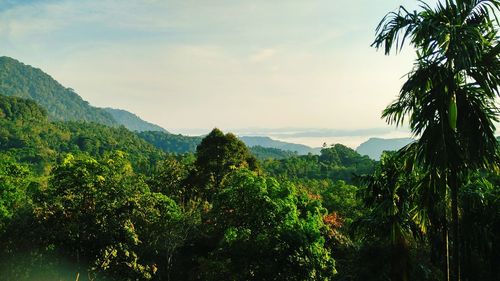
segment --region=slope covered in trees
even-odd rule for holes
[[[106,125],[122,125],[132,131],[159,131],[166,132],[166,130],[157,125],[145,121],[134,114],[124,110],[108,108],[103,109],[92,106],[70,88],[66,88],[50,76],[41,70],[22,63],[12,58],[3,56],[5,57],[0,57],[0,94],[24,98],[31,99],[44,108],[51,120],[68,121],[80,121],[93,122]]]
[[[158,131],[168,133],[165,129],[155,124],[146,121],[141,119],[141,118],[134,114],[125,110],[120,109],[108,108],[103,109],[110,114],[118,123],[124,126],[128,129],[132,131],[136,131],[140,132],[145,131]]]
[[[252,146],[249,148],[251,153],[258,159],[260,160],[279,159],[284,159],[299,155],[296,152],[288,151],[275,148],[268,147],[264,147],[259,145],[255,146]]]
[[[436,211],[439,204],[432,204],[427,217],[421,217],[422,203],[440,197],[420,192],[419,184],[429,175],[419,170],[408,170],[408,163],[391,154],[383,157],[380,164],[342,145],[323,148],[320,155],[292,155],[286,158],[258,161],[236,136],[215,130],[198,142],[195,153],[168,155],[126,129],[81,122],[50,122],[43,109],[30,100],[0,96],[0,253],[0,280],[279,280],[403,280],[393,276],[408,276],[409,280],[438,281],[442,273],[431,250],[442,244],[440,232],[426,232],[427,219],[437,225],[442,217]],[[498,186],[500,177],[492,171],[473,174],[460,193],[462,236],[465,251],[475,258],[467,261],[464,275],[491,281],[496,280],[495,255],[499,248]]]
[[[24,64],[14,59],[7,57],[0,57],[0,94],[31,99],[35,101],[45,109],[52,120],[87,121],[110,125],[117,124],[111,115],[103,110],[90,105],[71,89],[63,86],[41,70]]]
[[[144,131],[136,134],[141,138],[167,153],[193,153],[196,151],[196,147],[201,143],[202,137],[196,137],[171,134],[166,132],[154,131]],[[249,148],[251,153],[258,158],[262,160],[267,159],[285,159],[293,156],[297,156],[297,152],[275,148],[276,143],[282,143],[266,137],[263,145],[256,145],[256,143],[262,143],[253,138],[251,142],[248,137],[239,137]],[[294,149],[293,144],[287,143],[287,148]],[[263,137],[258,137],[259,141]]]
[[[383,281],[500,280],[500,207],[499,138],[494,135],[498,109],[495,105],[500,83],[498,27],[491,12],[499,12],[500,0],[460,1],[441,1],[434,9],[422,2],[419,11],[411,12],[403,8],[386,16],[377,30],[376,47],[398,47],[402,35],[418,50],[417,60],[397,100],[384,111],[384,116],[399,125],[408,117],[411,129],[420,138],[400,151],[384,153],[378,163],[340,144],[323,148],[319,155],[292,155],[284,158],[268,157],[259,161],[244,143],[233,134],[215,129],[203,138],[185,138],[158,132],[134,133],[123,127],[111,127],[85,122],[51,121],[46,110],[31,100],[0,95],[0,280],[142,280],[264,280]],[[258,148],[260,152],[279,155],[277,151]],[[172,146],[178,151],[193,152],[168,154]]]
[[[263,162],[264,169],[272,175],[276,177],[302,179],[328,179],[343,180],[351,183],[355,174],[366,174],[371,173],[374,169],[376,162],[366,156],[362,156],[355,151],[341,144],[337,144],[331,147],[322,149],[319,155],[303,155],[277,160],[268,160]]]
[[[50,122],[45,110],[30,100],[0,95],[0,149],[4,155],[9,155],[20,162],[35,166],[38,172],[43,172],[58,159],[60,153],[87,153],[95,157],[100,157],[111,151],[118,150],[128,153],[133,163],[137,168],[146,169],[162,156],[162,152],[123,127],[110,127],[94,123],[78,122]]]
[[[196,148],[201,141],[202,137],[194,137],[179,135],[171,134],[163,132],[155,131],[146,131],[144,132],[138,132],[137,135],[141,138],[150,143],[156,147],[168,153],[191,153],[195,152]]]
[[[90,280],[274,280],[279,276],[278,280],[330,280],[337,272],[329,244],[332,240],[328,234],[335,227],[324,220],[327,213],[320,202],[289,183],[281,183],[270,177],[260,176],[255,161],[244,144],[233,135],[214,130],[199,145],[194,159],[170,156],[156,163],[155,168],[144,174],[137,171],[127,155],[110,147],[103,147],[103,155],[91,156],[92,150],[76,154],[66,154],[56,163],[51,163],[47,178],[32,172],[28,166],[13,159],[7,154],[15,152],[8,149],[0,151],[0,182],[4,188],[0,191],[0,280],[52,280],[67,279]],[[62,123],[67,127],[80,126],[82,123]]]

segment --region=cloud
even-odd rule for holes
[[[254,63],[258,63],[266,61],[273,57],[276,53],[276,50],[274,49],[262,49],[258,51],[250,56],[250,61]]]

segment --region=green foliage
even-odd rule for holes
[[[46,111],[39,106],[33,101],[15,97],[8,97],[0,94],[0,118],[6,119],[10,121],[23,122],[38,120],[46,120],[47,118]]]
[[[143,131],[136,134],[142,139],[167,153],[192,153],[196,151],[196,147],[201,143],[201,137],[191,137],[179,135],[170,134],[165,132],[153,131]]]
[[[347,184],[343,181],[340,180],[334,183],[327,181],[323,181],[323,187],[315,192],[322,196],[321,197],[323,206],[330,212],[337,212],[343,220],[343,223],[348,225],[358,218],[362,212],[361,203],[358,197],[358,187]]]
[[[61,85],[51,77],[40,70],[23,64],[18,61],[8,57],[0,57],[0,94],[8,96],[14,96],[34,100],[45,109],[51,119],[56,120],[87,121],[110,125],[117,124],[111,115],[103,110],[91,106],[72,90]]]
[[[369,280],[437,280],[441,279],[439,271],[435,266],[430,264],[430,260],[423,255],[422,248],[425,244],[424,236],[430,224],[426,215],[430,213],[426,207],[421,205],[423,196],[419,187],[422,182],[426,182],[422,174],[416,172],[408,162],[397,153],[386,153],[382,155],[380,164],[372,175],[366,176],[362,179],[365,185],[361,190],[360,196],[367,208],[362,215],[353,224],[356,235],[362,239],[361,247],[355,259],[357,263],[370,262],[375,255],[377,260],[383,260],[385,263],[375,262],[363,268],[355,268],[362,280],[372,276],[378,276]]]
[[[281,185],[272,178],[258,177],[248,171],[235,172],[225,183],[224,187],[214,198],[212,210],[208,214],[209,218],[207,222],[212,229],[213,234],[218,238],[217,246],[201,263],[201,274],[203,280],[331,280],[335,273],[334,262],[328,250],[324,247],[325,239],[322,235],[325,229],[323,222],[324,209],[319,204],[314,208],[300,210],[294,188],[290,185]]]
[[[447,247],[440,247],[444,257],[442,264],[447,279],[459,281],[464,273],[460,268],[463,259],[461,242],[459,194],[468,174],[478,169],[498,169],[500,158],[494,123],[500,118],[496,100],[500,95],[500,46],[498,42],[499,21],[496,15],[500,9],[500,0],[448,0],[437,2],[435,9],[422,2],[419,11],[410,12],[401,6],[397,12],[390,12],[381,22],[377,28],[377,35],[373,45],[378,48],[384,48],[386,55],[394,48],[401,50],[405,41],[415,48],[417,57],[414,66],[395,101],[384,110],[383,116],[390,123],[402,125],[407,117],[412,133],[420,139],[403,151],[407,159],[412,159],[418,168],[423,169],[427,175],[423,177],[429,187],[439,186],[440,191],[433,194],[440,196],[440,201],[446,203],[449,199],[450,204],[441,204],[443,223],[431,225],[434,232],[441,232],[448,246],[447,212],[451,213],[451,253]]]
[[[18,208],[22,207],[26,202],[25,192],[31,182],[30,178],[31,176],[29,169],[25,166],[18,164],[11,158],[0,153],[0,236],[5,229],[5,225],[9,224],[13,216],[16,212]]]
[[[500,279],[500,274],[496,268],[499,260],[498,254],[500,250],[500,176],[497,174],[491,174],[487,177],[483,174],[473,174],[464,187],[460,195],[462,210],[461,225],[462,223],[461,233],[463,240],[463,244],[462,248],[464,259],[463,268],[465,280],[471,280],[475,279],[492,281]]]
[[[136,115],[125,110],[110,108],[104,108],[104,110],[111,115],[116,122],[123,126],[132,131],[136,131],[140,132],[147,131],[157,131],[161,132],[168,133],[165,129],[159,126],[143,120]]]
[[[26,225],[11,225],[7,233],[10,241],[8,245],[19,243],[18,239],[31,239],[31,245],[28,250],[32,265],[20,271],[29,279],[35,278],[38,271],[50,271],[51,264],[37,264],[34,259],[54,256],[58,259],[74,265],[73,270],[85,276],[100,278],[111,276],[120,280],[149,280],[155,274],[167,275],[169,268],[168,263],[177,247],[183,243],[187,226],[182,212],[175,202],[164,195],[150,192],[142,178],[134,173],[131,165],[121,152],[116,152],[99,161],[88,156],[76,157],[70,154],[59,164],[53,170],[47,187],[33,193],[33,203]],[[10,264],[4,255],[3,273],[12,279],[20,280],[17,264]],[[52,280],[62,278],[60,270],[52,271]],[[18,237],[12,234],[25,231],[25,235]],[[9,246],[4,251],[9,258]]]
[[[451,169],[440,170],[445,162],[461,161],[476,168],[486,166],[480,154],[491,147],[488,118],[498,113],[494,106],[479,115],[479,122],[468,122],[484,106],[489,106],[488,86],[496,85],[497,57],[498,47],[486,45],[472,52],[469,63],[478,63],[478,69],[470,71],[460,68],[454,78],[443,72],[447,59],[434,64],[422,58],[434,58],[428,51],[441,45],[428,44],[428,50],[421,53],[400,98],[384,114],[394,122],[402,122],[405,114],[410,115],[412,129],[422,133],[422,138],[396,154],[385,154],[379,164],[342,145],[322,148],[320,155],[305,155],[259,146],[248,148],[235,135],[215,129],[203,139],[150,131],[134,133],[123,127],[109,127],[94,123],[59,121],[70,111],[76,119],[106,123],[107,117],[89,106],[69,89],[65,89],[43,73],[7,58],[0,58],[0,93],[46,100],[46,110],[30,100],[0,95],[0,280],[361,280],[440,280],[444,278],[442,264],[446,258],[442,250],[446,244]],[[458,194],[458,208],[464,280],[499,280],[497,265],[500,246],[500,178],[495,170],[477,170],[459,173],[463,185]],[[412,43],[419,48],[430,42],[420,34],[426,30],[413,26],[414,22],[396,22],[410,27]],[[456,131],[449,127],[449,98],[456,94],[457,108]],[[387,25],[380,30],[385,43],[393,44],[399,27]],[[403,7],[395,19],[404,14],[409,18],[421,20],[430,15],[406,13]],[[258,137],[242,139],[276,145],[289,145]],[[448,47],[460,52],[455,38],[435,42],[453,44]],[[477,144],[475,133],[488,135],[486,144]],[[447,81],[446,77],[456,79],[454,88],[438,86]],[[486,88],[476,79],[488,71],[494,74],[485,78]],[[467,65],[461,58],[453,57],[456,67]],[[454,28],[463,35],[461,26],[444,27],[444,34]],[[124,122],[134,122],[127,113],[121,112]],[[477,25],[490,24],[486,18],[477,18]],[[423,8],[430,14],[444,9],[444,4],[434,11]],[[365,175],[359,187],[357,175]],[[422,163],[437,165],[427,170]],[[492,34],[479,33],[487,40]],[[468,1],[455,1],[467,6]],[[478,125],[486,130],[478,133]],[[483,59],[477,57],[484,50]]]
[[[263,169],[271,175],[278,178],[301,179],[312,179],[319,180],[324,179],[343,180],[351,184],[354,174],[367,174],[372,172],[375,166],[375,162],[366,156],[361,156],[355,151],[341,144],[337,144],[329,148],[322,149],[320,155],[310,155],[299,156],[278,160],[272,160],[264,161],[262,165]]]
[[[135,168],[141,171],[146,171],[152,167],[156,161],[163,157],[164,154],[123,127],[109,127],[95,123],[73,122],[61,122],[53,123],[48,121],[44,114],[44,110],[31,101],[13,97],[0,96],[0,110],[5,118],[0,118],[0,149],[3,153],[11,156],[17,161],[31,165],[41,174],[48,172],[49,168],[57,159],[61,153],[79,153],[84,152],[96,157],[102,157],[108,152],[115,150],[121,150],[128,154]]]
[[[252,154],[258,159],[260,160],[277,159],[277,160],[291,158],[289,157],[297,156],[296,152],[282,150],[277,148],[273,148],[260,146],[253,146],[249,148],[249,149],[251,153]]]
[[[152,174],[147,181],[152,191],[162,193],[174,199],[178,202],[184,204],[189,198],[189,191],[186,187],[189,180],[190,173],[192,172],[193,167],[192,167],[195,160],[194,155],[190,154],[179,156],[175,156],[169,155],[164,159],[156,163],[156,165],[152,171]]]
[[[130,215],[136,206],[139,194],[147,191],[147,187],[143,183],[132,181],[132,172],[130,164],[124,161],[122,154],[117,154],[101,163],[91,157],[76,158],[70,154],[53,171],[48,189],[43,191],[36,200],[34,212],[36,217],[45,227],[50,228],[53,236],[49,238],[49,243],[53,243],[55,247],[64,251],[62,255],[78,264],[82,263],[97,270],[108,270],[112,264],[120,264],[117,260],[123,259],[123,263],[130,263],[128,271],[141,271],[141,265],[137,266],[134,255],[126,262],[126,252],[138,244],[139,238],[130,219]]]
[[[239,168],[248,168],[252,170],[257,170],[257,160],[250,153],[245,144],[234,135],[230,133],[225,134],[218,129],[213,129],[201,142],[196,151],[196,160],[194,164],[195,172],[195,184],[199,189],[201,198],[210,198],[212,194],[215,190],[220,189],[222,183],[226,176],[232,171]]]

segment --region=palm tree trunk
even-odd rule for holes
[[[451,281],[450,278],[450,265],[449,244],[448,225],[447,220],[445,217],[445,222],[443,228],[443,249],[444,253],[443,272],[445,275],[445,280],[447,281]]]
[[[458,195],[459,185],[458,176],[457,172],[452,170],[449,177],[450,181],[451,199],[452,225],[453,244],[452,251],[452,273],[452,281],[460,281],[460,263],[461,259],[460,254],[460,241],[459,228],[458,205]]]

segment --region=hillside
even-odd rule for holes
[[[12,58],[5,57],[0,57],[0,94],[19,97],[33,100],[38,104],[45,109],[50,120],[67,121],[80,121],[93,122],[110,126],[121,125],[132,131],[155,131],[168,132],[159,126],[143,120],[136,115],[125,110],[109,108],[100,108],[92,106],[70,88],[66,88],[50,76],[41,70],[22,63]]]
[[[257,146],[253,146],[249,148],[250,151],[257,159],[262,160],[276,159],[277,160],[286,159],[292,157],[297,156],[296,152],[282,150],[280,149],[267,147]]]
[[[395,151],[414,141],[413,139],[409,138],[381,139],[383,138],[370,138],[369,140],[359,145],[356,149],[357,152],[362,155],[366,155],[375,160],[379,160],[381,155],[383,151]]]
[[[305,155],[309,153],[318,154],[319,149],[314,149],[304,145],[283,142],[272,139],[268,137],[239,137],[250,149],[251,153],[259,159],[285,159],[294,156],[298,154]],[[168,153],[194,153],[199,143],[201,142],[202,136],[188,136],[178,135],[157,131],[146,131],[137,133],[138,136],[156,147]]]
[[[128,129],[132,131],[136,131],[140,132],[145,131],[158,131],[168,133],[165,129],[155,124],[146,121],[134,114],[125,110],[120,109],[108,108],[103,109],[108,113],[120,124],[124,126]]]
[[[330,147],[321,149],[320,155],[299,155],[283,159],[267,160],[262,163],[264,170],[274,177],[281,178],[293,179],[301,181],[306,180],[342,180],[351,183],[355,175],[369,174],[373,172],[376,165],[375,161],[366,156],[362,156],[354,150],[341,144],[336,144]]]
[[[276,148],[281,150],[288,151],[296,152],[300,155],[305,155],[310,153],[315,154],[319,154],[321,148],[312,148],[306,145],[290,143],[272,139],[270,137],[260,136],[242,136],[238,138],[240,138],[247,146],[251,147],[255,146],[259,146],[271,148]]]
[[[182,153],[195,152],[198,145],[201,141],[202,137],[194,137],[179,135],[172,134],[158,131],[146,131],[144,132],[138,132],[137,135],[142,139],[165,152],[170,153]]]
[[[94,122],[107,125],[113,125],[118,124],[111,115],[102,109],[91,106],[70,88],[66,88],[41,70],[22,63],[14,59],[7,57],[0,57],[0,94],[30,99],[34,100],[47,111],[48,115],[51,120],[71,121],[85,121]]]
[[[68,121],[64,122],[58,121],[50,122],[44,109],[31,100],[0,95],[0,148],[1,154],[11,157],[22,163],[26,163],[41,173],[47,172],[48,167],[55,163],[62,154],[69,153],[79,154],[83,152],[95,157],[101,157],[108,153],[118,150],[126,153],[136,169],[141,170],[147,170],[165,154],[125,128],[121,127],[111,127],[94,123]]]

